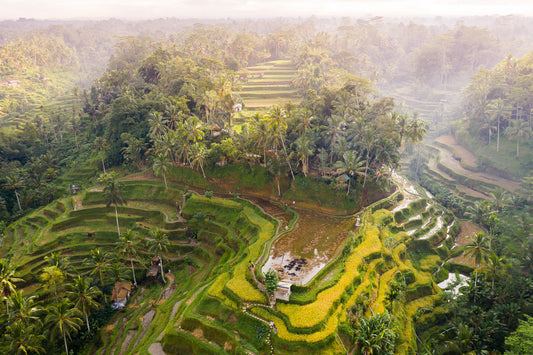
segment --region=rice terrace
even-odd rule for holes
[[[0,354],[103,354],[108,355],[221,354],[258,355],[287,354],[441,354],[531,354],[533,350],[533,88],[532,19],[528,17],[409,18],[360,17],[312,17],[306,18],[117,20],[0,20]]]

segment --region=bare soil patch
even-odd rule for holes
[[[482,232],[483,230],[482,228],[470,221],[460,221],[461,231],[456,241],[456,248],[463,246],[471,242],[468,237],[473,235],[478,232]],[[475,267],[475,260],[470,256],[466,256],[462,255],[449,260],[452,262],[465,265],[472,267]]]
[[[461,158],[464,163],[470,166],[477,166],[478,162],[475,156],[469,151],[462,146],[458,145],[454,137],[450,135],[446,135],[444,136],[438,137],[435,141],[451,147],[457,154]]]

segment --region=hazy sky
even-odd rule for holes
[[[306,16],[345,16],[356,17],[370,14],[375,15],[395,16],[414,15],[422,16],[502,15],[515,14],[533,16],[533,0],[385,0],[194,0],[0,0],[0,19],[35,18],[83,18],[92,17],[105,18],[109,17],[128,18],[193,17],[202,18],[239,17]]]

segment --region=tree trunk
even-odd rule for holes
[[[87,329],[88,329],[88,333],[89,333],[91,332],[90,327],[88,320],[88,316],[89,315],[85,314]]]
[[[166,189],[168,189],[168,187],[165,173],[163,171],[164,180]]]
[[[516,157],[519,158],[519,138],[517,138],[517,153]]]
[[[500,130],[500,118],[498,115],[497,128],[497,152],[499,152],[499,146]]]
[[[103,168],[103,173],[106,174],[106,171],[104,162],[103,155],[101,155],[101,159]]]
[[[115,209],[116,219],[117,227],[118,235],[120,236],[121,233],[120,232],[118,217],[118,214],[117,207],[115,204]]]
[[[346,196],[350,195],[349,194],[350,188],[351,177],[349,177],[347,184],[348,184]]]
[[[201,167],[202,174],[205,180],[206,178],[206,177],[202,164],[200,164],[200,169]]]
[[[278,192],[278,196],[281,196],[280,187],[279,181],[279,177],[276,177],[277,185]]]
[[[68,355],[69,353],[66,339],[66,335],[67,334],[63,333],[64,342],[66,353]]]
[[[280,135],[281,140],[282,144],[286,157],[287,162],[289,166],[292,178],[294,181],[295,177],[290,162],[285,146],[284,141],[282,136]]]
[[[165,284],[166,284],[166,280],[164,276],[163,263],[162,258],[163,257],[159,256],[160,261],[161,275],[162,278]]]
[[[16,197],[18,206],[20,210],[21,212],[22,210],[20,200],[17,192],[16,189],[14,190]]]
[[[132,272],[134,283],[135,286],[137,286],[136,278],[134,269],[133,265],[133,261],[134,260],[130,259]]]

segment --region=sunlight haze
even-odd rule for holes
[[[254,0],[226,0],[222,1],[206,0],[193,1],[189,0],[162,0],[158,1],[144,0],[94,0],[54,0],[50,1],[36,0],[0,0],[2,11],[0,19],[34,18],[39,19],[70,18],[138,18],[175,17],[217,18],[230,17],[234,18],[253,17],[320,16],[351,16],[355,17],[369,15],[402,16],[457,16],[480,15],[504,15],[515,14],[529,16],[533,14],[533,4],[529,1],[517,1],[509,2],[498,0],[481,1],[477,0],[460,1],[454,0],[430,1],[419,1],[415,0],[393,1],[389,0],[367,1],[358,0],[354,1],[340,0],[327,1],[281,0],[266,1]]]

